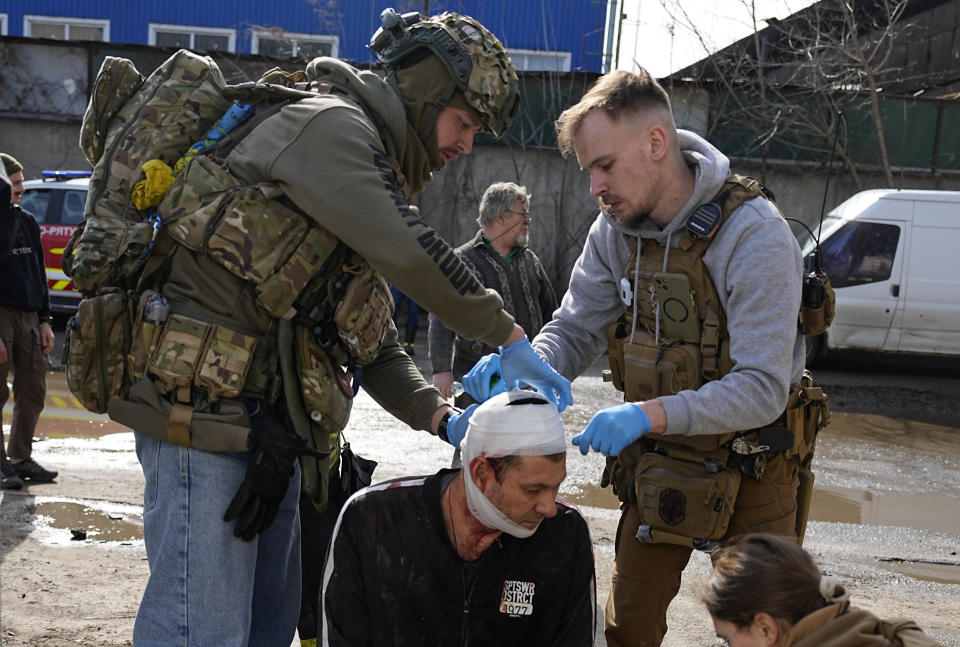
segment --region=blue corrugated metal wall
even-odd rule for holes
[[[0,9],[9,18],[8,36],[23,35],[23,14],[110,20],[110,42],[148,44],[148,23],[157,23],[234,29],[236,33],[236,52],[250,53],[250,27],[279,27],[290,32],[335,35],[339,37],[339,57],[366,63],[372,59],[365,47],[371,34],[379,24],[379,12],[391,4],[400,11],[423,10],[424,0],[248,0],[217,1],[177,0],[147,2],[139,0],[8,0]],[[570,51],[572,70],[600,71],[607,0],[428,0],[431,15],[448,10],[472,15],[495,33],[507,47],[536,50]]]

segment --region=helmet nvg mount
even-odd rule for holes
[[[394,70],[401,66],[404,60],[423,50],[434,54],[447,68],[454,84],[441,99],[444,107],[455,89],[462,91],[468,104],[478,111],[486,130],[498,138],[507,130],[519,107],[518,81],[514,66],[502,44],[494,35],[473,18],[450,12],[426,18],[415,12],[400,15],[391,7],[381,13],[381,26],[372,37],[368,46],[385,66]]]

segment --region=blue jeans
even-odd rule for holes
[[[233,523],[223,522],[223,515],[245,475],[250,453],[215,453],[186,448],[136,433],[136,451],[146,479],[144,498],[144,535],[150,574],[134,625],[134,646],[193,647],[216,645],[220,647],[288,647],[292,642],[300,608],[300,537],[298,508],[300,473],[298,464],[275,520],[269,529],[248,542],[233,536]]]

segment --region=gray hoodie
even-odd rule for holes
[[[666,434],[699,435],[745,430],[771,423],[785,410],[790,385],[798,382],[804,366],[804,339],[796,332],[801,293],[802,261],[798,244],[776,207],[764,198],[756,198],[739,207],[718,232],[703,258],[727,317],[733,372],[700,388],[660,397],[667,416]],[[711,201],[730,173],[729,160],[717,149],[693,132],[679,130],[679,144],[686,161],[694,168],[696,184],[691,197],[664,230],[648,219],[635,228],[626,228],[600,213],[590,229],[582,252],[573,269],[569,287],[553,320],[534,338],[533,346],[557,370],[571,380],[588,368],[606,347],[606,328],[624,309],[617,288],[631,253],[642,239],[653,238],[660,244],[676,247],[688,218],[698,205]]]

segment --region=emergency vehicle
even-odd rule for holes
[[[53,313],[71,314],[75,312],[81,297],[61,268],[64,249],[77,225],[82,221],[87,194],[90,171],[41,171],[42,179],[24,181],[25,192],[20,201],[21,207],[35,216],[39,223],[44,250],[46,274],[50,292],[50,306]]]

